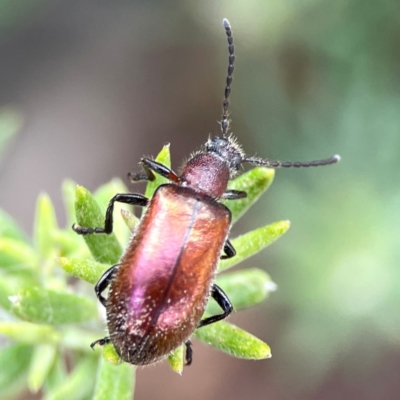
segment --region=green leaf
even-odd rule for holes
[[[88,190],[81,186],[78,186],[76,190],[76,200],[75,204],[77,224],[82,227],[104,227],[104,222],[105,216],[101,209]],[[116,264],[121,256],[122,249],[114,234],[113,233],[109,235],[105,234],[100,234],[84,235],[83,237],[87,245],[96,261],[107,264]]]
[[[63,327],[62,331],[63,335],[61,341],[61,345],[69,349],[79,351],[80,353],[84,352],[88,353],[93,354],[93,351],[89,345],[99,338],[99,334],[94,332],[79,328],[75,326],[69,326],[67,327]]]
[[[61,292],[37,287],[22,289],[19,293],[11,298],[12,304],[11,311],[21,319],[32,322],[48,324],[59,324],[84,322],[97,317],[97,309],[92,300],[86,297],[65,292]]]
[[[2,108],[0,111],[0,154],[4,149],[9,141],[21,128],[23,123],[23,119],[21,113],[14,109],[10,108]]]
[[[12,308],[12,304],[10,300],[10,296],[12,296],[22,288],[29,286],[38,284],[37,279],[37,274],[33,274],[26,270],[18,269],[13,273],[3,274],[2,279],[0,279],[0,306],[4,309],[8,311]]]
[[[24,232],[19,228],[17,224],[5,211],[0,209],[0,237],[4,237],[18,240],[26,242],[29,242],[29,240]]]
[[[216,281],[217,285],[223,289],[232,303],[236,311],[253,306],[265,300],[270,292],[276,290],[276,285],[267,273],[259,269],[254,268],[254,269],[241,270],[221,275],[217,277]],[[209,301],[206,310],[207,314],[214,315],[222,313],[220,307],[213,301]]]
[[[99,365],[99,370],[97,374],[97,379],[94,396],[93,397],[94,400],[132,400],[134,395],[135,381],[135,367],[126,363],[116,366],[109,363],[102,358],[100,358]]]
[[[279,221],[257,229],[240,236],[231,241],[237,253],[235,257],[221,261],[219,265],[219,272],[228,269],[248,258],[256,254],[276,240],[287,231],[290,226],[290,221]]]
[[[53,392],[56,388],[60,386],[67,378],[67,372],[66,363],[64,357],[62,353],[58,353],[54,363],[48,375],[43,389],[45,393]]]
[[[170,354],[167,359],[170,366],[172,370],[180,375],[182,375],[183,367],[184,367],[184,363],[183,358],[184,360],[184,355],[185,345],[181,345],[176,349],[172,352]]]
[[[67,224],[66,227],[68,231],[70,230],[72,231],[71,227],[75,221],[75,199],[77,183],[70,179],[66,179],[62,184],[62,195],[65,211]]]
[[[6,398],[10,395],[15,392],[21,391],[26,385],[25,380],[31,357],[32,352],[32,348],[29,346],[21,344],[15,344],[0,348],[0,398]]]
[[[247,198],[236,200],[227,200],[221,201],[232,211],[232,224],[238,221],[247,211],[269,187],[273,180],[275,174],[275,170],[262,167],[257,167],[239,176],[229,183],[228,189],[234,190],[238,190],[247,192]]]
[[[45,400],[77,400],[84,399],[92,393],[95,379],[93,371],[95,371],[97,359],[94,357],[85,357],[78,364],[64,382],[47,393]]]
[[[68,258],[63,257],[55,259],[59,265],[67,272],[72,275],[92,284],[96,284],[102,275],[106,270],[110,268],[110,265],[99,263],[95,261],[88,259]]]
[[[74,256],[78,255],[81,257],[91,257],[90,250],[85,246],[83,248],[81,239],[71,228],[72,224],[67,230],[58,230],[54,233],[53,237],[54,243],[58,250],[55,255],[65,256],[74,255]]]
[[[221,321],[201,328],[196,330],[194,335],[201,341],[235,357],[247,359],[263,359],[271,357],[270,349],[268,345],[249,333],[229,323]]]
[[[7,256],[9,262],[4,264],[0,265],[0,268],[9,266],[10,264],[14,265],[18,264],[18,268],[26,268],[30,269],[38,265],[38,257],[36,252],[30,244],[21,241],[17,239],[2,237],[4,238],[0,238],[0,251],[1,257]]]
[[[108,343],[102,347],[103,351],[103,358],[110,363],[114,365],[120,365],[122,362],[122,360],[116,351],[112,343]]]
[[[149,198],[151,198],[153,195],[156,189],[161,185],[169,182],[167,179],[157,174],[155,174],[155,180],[153,181],[149,181],[146,187],[145,196]],[[171,164],[170,155],[169,144],[166,144],[161,151],[157,156],[155,159],[158,162],[164,165],[169,168],[170,168]]]
[[[36,207],[34,230],[34,243],[39,252],[40,257],[44,259],[48,258],[53,252],[54,246],[54,234],[58,227],[54,207],[51,200],[47,194],[43,194],[39,196]]]
[[[57,344],[60,340],[61,335],[53,327],[45,325],[39,325],[31,323],[19,321],[20,322],[0,322],[0,333],[14,340],[22,343],[31,344],[43,343],[52,344]]]
[[[131,232],[133,232],[137,226],[139,222],[139,219],[132,213],[123,209],[121,211],[121,215],[126,225],[130,231]]]
[[[41,388],[50,371],[52,366],[54,363],[57,354],[56,349],[53,345],[46,344],[42,344],[35,347],[31,361],[27,381],[29,390],[35,393]]]

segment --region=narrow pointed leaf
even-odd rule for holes
[[[37,279],[37,274],[33,274],[26,270],[19,270],[18,272],[8,274],[3,276],[4,279],[0,279],[0,306],[5,310],[10,311],[12,304],[10,300],[10,296],[11,297],[20,290],[28,286],[36,286],[38,283]]]
[[[73,276],[77,277],[86,281],[92,284],[96,284],[102,275],[106,270],[110,268],[110,265],[97,262],[89,259],[85,259],[69,258],[62,257],[56,259],[57,263],[67,272]]]
[[[44,393],[52,392],[64,382],[67,378],[68,373],[66,364],[61,353],[59,353],[46,379],[44,388]]]
[[[26,321],[47,324],[54,324],[75,323],[87,321],[93,318],[97,317],[97,309],[92,300],[86,297],[76,295],[71,293],[55,291],[37,287],[32,288],[27,288],[20,291],[16,295],[11,298],[12,305],[11,310],[14,314]]]
[[[274,170],[262,167],[257,167],[241,175],[229,183],[228,189],[234,190],[238,190],[247,192],[247,198],[236,200],[226,200],[222,202],[232,211],[232,225],[245,214],[245,213],[258,199],[269,187],[273,180],[275,174]]]
[[[69,327],[63,327],[63,334],[61,340],[61,344],[65,347],[72,350],[76,350],[80,352],[84,352],[88,353],[93,354],[93,351],[89,345],[99,338],[99,334],[97,333],[79,328],[73,325]]]
[[[80,362],[66,379],[66,380],[56,387],[46,395],[45,400],[76,400],[85,399],[92,393],[94,385],[94,376],[93,371],[95,370],[97,361],[95,357],[86,357]]]
[[[65,211],[66,217],[66,226],[69,231],[70,228],[75,221],[75,199],[77,183],[70,179],[66,179],[62,184],[62,194]]]
[[[48,375],[54,363],[57,354],[56,349],[54,346],[46,344],[42,344],[35,347],[31,361],[27,381],[29,390],[35,393],[43,386],[44,382]]]
[[[145,194],[146,197],[150,198],[153,196],[154,192],[161,184],[168,183],[168,180],[157,174],[153,174],[155,175],[155,180],[153,181],[148,182],[146,189]],[[170,155],[169,144],[166,144],[161,151],[157,156],[155,159],[158,162],[164,165],[169,168],[170,168],[171,164]]]
[[[34,228],[34,243],[39,252],[40,257],[43,259],[47,259],[52,252],[54,247],[54,239],[53,237],[54,233],[58,228],[54,207],[49,196],[46,194],[42,194],[37,201]]]
[[[116,351],[112,343],[109,343],[102,347],[103,351],[103,358],[108,362],[114,365],[119,365],[123,362],[122,360]]]
[[[287,231],[290,225],[290,221],[279,221],[257,229],[240,236],[231,241],[237,253],[235,257],[221,261],[219,265],[219,272],[228,269],[248,258],[256,254],[276,240]]]
[[[247,359],[263,359],[271,357],[270,349],[268,345],[249,333],[231,324],[222,321],[222,322],[215,323],[196,330],[194,335],[201,341],[235,357]]]
[[[87,248],[85,249],[82,245],[81,238],[71,229],[72,223],[67,230],[58,230],[54,233],[53,237],[55,245],[59,250],[57,255],[63,256],[67,256],[71,254],[80,256],[85,257],[91,257],[90,252]],[[85,255],[85,250],[87,251]]]
[[[133,232],[137,226],[139,222],[139,219],[132,213],[123,209],[121,211],[121,215],[126,225],[130,231],[131,232]]]
[[[7,107],[8,108],[4,107],[0,109],[0,153],[2,153],[6,147],[9,141],[21,128],[23,123],[23,119],[22,114],[15,109]]]
[[[216,283],[223,289],[232,303],[235,311],[253,306],[265,300],[270,292],[276,290],[276,285],[267,273],[259,269],[254,268],[254,269],[241,270],[229,273],[223,274],[217,277]],[[219,314],[221,311],[220,307],[213,301],[209,301],[206,312],[211,315]]]
[[[77,224],[82,227],[104,227],[104,222],[105,216],[101,209],[88,190],[81,186],[78,186],[76,190],[76,200],[75,204]],[[91,235],[84,235],[83,237],[92,254],[96,261],[107,264],[113,264],[117,263],[122,253],[122,249],[114,234],[93,234]]]
[[[46,325],[40,325],[27,322],[20,321],[18,322],[0,322],[0,334],[8,337],[13,340],[21,343],[32,344],[43,343],[52,344],[56,344],[60,341],[61,335],[53,327]]]
[[[0,209],[0,237],[5,237],[19,240],[25,242],[29,242],[29,240],[25,233],[21,230],[17,224],[5,211]]]
[[[0,397],[5,399],[14,392],[25,387],[26,374],[29,367],[32,351],[32,347],[22,344],[15,344],[0,348]]]
[[[185,345],[181,345],[181,346],[174,350],[168,357],[168,362],[172,370],[180,375],[182,375],[182,373],[184,365],[184,360],[183,362],[184,355]]]
[[[134,395],[135,381],[135,367],[126,363],[116,366],[109,363],[100,357],[99,368],[97,375],[97,379],[94,396],[93,397],[94,400],[132,400]]]
[[[38,264],[38,259],[37,254],[30,244],[21,241],[17,239],[2,237],[4,238],[0,238],[0,251],[1,257],[7,256],[9,261],[8,263],[1,263],[0,268],[5,267],[8,265],[13,264],[13,265],[18,264],[20,268],[27,268],[31,269]]]

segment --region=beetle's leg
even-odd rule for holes
[[[105,308],[107,299],[106,298],[102,296],[102,292],[107,288],[111,281],[116,271],[119,264],[116,264],[104,272],[103,274],[95,286],[94,290],[98,299],[102,304]]]
[[[132,182],[135,182],[144,180],[153,181],[155,178],[154,172],[162,176],[167,179],[176,183],[179,183],[180,179],[175,172],[174,172],[169,168],[162,164],[154,160],[147,158],[141,158],[141,164],[145,172],[136,174],[130,173],[128,175]]]
[[[147,172],[136,173],[130,172],[127,175],[129,180],[133,183],[139,182],[142,181],[154,181],[155,177],[153,173],[150,170],[151,175],[147,174]]]
[[[103,346],[111,342],[110,337],[106,337],[101,339],[94,341],[96,342],[91,343],[90,347],[94,350],[94,346],[96,345]]]
[[[200,321],[197,327],[198,328],[205,326],[224,319],[232,313],[233,309],[232,304],[227,296],[221,288],[217,284],[213,284],[211,292],[211,296],[217,303],[221,308],[223,310],[223,314],[212,316]]]
[[[233,200],[245,198],[247,197],[247,192],[243,191],[233,190],[226,190],[221,197],[221,199],[229,200]]]
[[[113,213],[114,203],[117,202],[144,207],[147,206],[149,201],[148,198],[140,194],[127,193],[129,194],[116,194],[110,201],[106,213],[104,228],[98,228],[100,227],[92,228],[86,228],[78,226],[73,223],[72,229],[77,233],[83,235],[104,233],[108,234],[112,233],[113,229]]]
[[[133,173],[129,172],[128,175],[128,179],[130,179],[133,183],[141,181],[153,181],[155,180],[155,176],[150,167],[143,163],[143,159],[142,158],[141,165],[144,171],[140,173]]]
[[[185,366],[188,366],[192,364],[193,356],[192,344],[190,340],[188,340],[184,343],[185,345],[186,350],[185,353]]]
[[[178,175],[169,168],[162,164],[154,160],[147,158],[143,158],[141,161],[142,165],[146,172],[148,169],[150,172],[154,172],[173,182],[178,183],[180,182],[180,177],[179,179]]]
[[[224,255],[221,255],[220,259],[226,259],[234,257],[236,255],[236,251],[231,242],[227,239],[224,246],[224,249],[223,249],[225,253]]]

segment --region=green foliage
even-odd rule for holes
[[[92,286],[111,265],[117,262],[128,239],[138,220],[132,213],[116,205],[115,218],[115,235],[91,235],[80,237],[70,227],[75,218],[78,225],[87,227],[103,226],[105,209],[110,198],[117,192],[123,192],[127,189],[118,179],[100,187],[94,195],[84,188],[67,180],[62,187],[67,214],[67,228],[62,230],[58,225],[52,203],[47,195],[41,195],[37,202],[33,240],[29,240],[4,212],[0,212],[1,231],[0,242],[0,259],[3,278],[0,282],[0,304],[8,316],[7,321],[0,323],[0,333],[9,338],[9,344],[0,350],[0,397],[11,396],[26,386],[32,393],[43,389],[46,399],[82,399],[92,396],[96,399],[132,399],[135,385],[135,367],[122,363],[111,343],[103,347],[103,357],[99,357],[99,352],[91,352],[89,344],[103,335],[104,323],[98,323],[96,333],[92,332],[92,323],[98,316],[98,302],[93,293]],[[222,321],[195,331],[195,337],[201,341],[233,356],[248,359],[260,359],[271,357],[269,346],[245,331],[227,322]],[[235,311],[250,307],[263,301],[276,286],[265,272],[256,268],[217,275],[217,281],[224,289],[232,301]],[[220,271],[227,269],[258,252],[282,235],[289,227],[288,221],[280,221],[255,230],[232,240],[238,254],[235,258],[221,262]],[[232,182],[231,188],[249,191],[249,198],[228,203],[236,222],[268,187],[273,180],[273,173],[265,168],[257,168],[244,174]],[[171,368],[178,373],[183,373],[184,349],[182,345],[168,357]],[[170,165],[169,146],[165,146],[157,158],[159,162]],[[204,315],[219,313],[218,307],[211,301]],[[150,196],[161,182],[157,176],[157,181],[149,184],[146,193]],[[71,369],[67,372],[65,353],[73,354]],[[75,277],[91,285],[70,278]],[[73,203],[77,213],[74,217]]]

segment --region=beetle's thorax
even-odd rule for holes
[[[205,146],[205,152],[195,154],[187,163],[184,168],[180,178],[182,186],[187,186],[216,198],[220,198],[226,190],[229,179],[236,174],[244,157],[244,153],[233,137],[209,139]]]
[[[181,186],[190,187],[199,192],[201,192],[216,198],[220,198],[225,191],[230,177],[228,164],[224,160],[214,154],[208,153],[199,153],[192,157],[185,166],[180,178]]]

